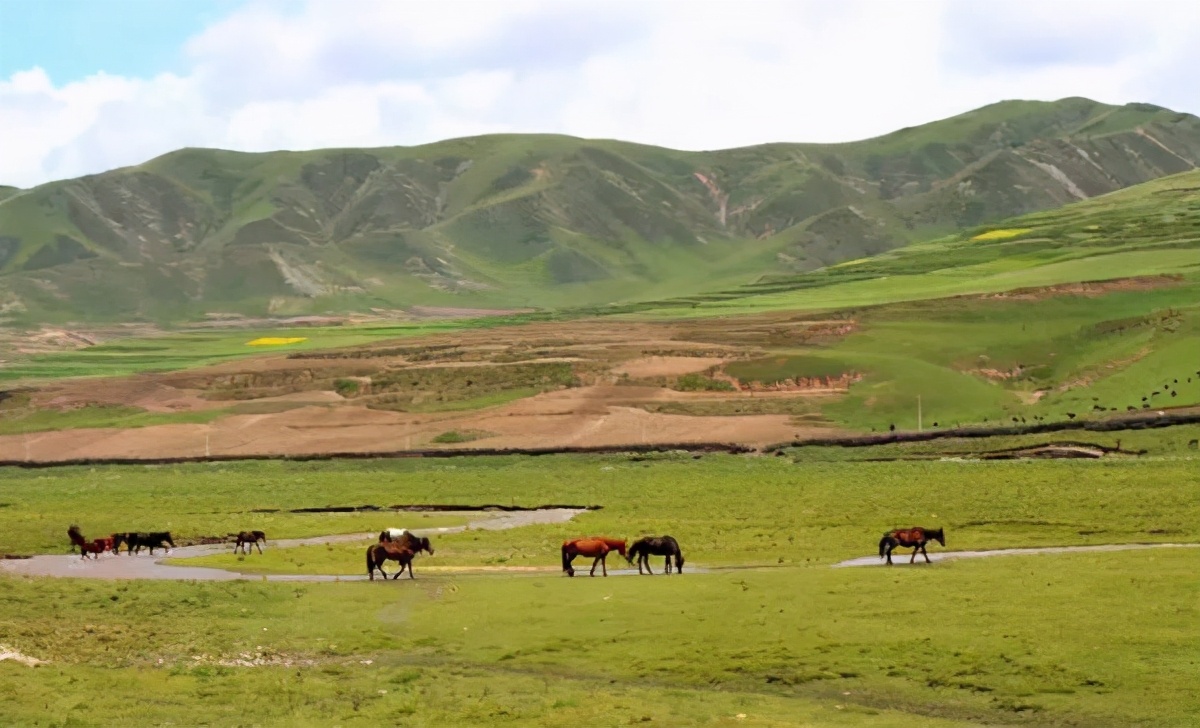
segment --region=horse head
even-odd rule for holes
[[[433,556],[434,550],[428,537],[420,537],[416,539],[417,541],[417,546],[416,551],[424,550]]]
[[[931,539],[935,540],[944,547],[945,546],[944,533],[944,528],[940,528],[935,531],[930,531],[926,533]]]

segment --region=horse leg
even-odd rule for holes
[[[669,554],[666,554],[664,561],[664,566],[665,574],[671,574],[671,558]]]
[[[260,554],[260,556],[263,552],[263,551],[259,542],[256,540],[254,543]]]
[[[918,546],[914,546],[912,556],[910,559],[910,564],[915,563],[915,558],[921,548]]]
[[[400,575],[404,573],[406,566],[403,562],[400,562],[400,569],[393,575],[392,579],[394,580],[398,579]]]
[[[415,577],[413,573],[412,563],[411,560],[408,564],[408,571],[410,578],[411,579],[415,579]]]
[[[931,563],[926,551],[926,547],[924,543],[920,546],[920,550],[925,559],[926,563]],[[914,556],[915,558],[915,553]]]
[[[606,567],[606,558],[607,554],[605,552],[600,558],[602,569],[602,573],[605,578],[607,576]]]
[[[886,549],[886,565],[892,565],[892,560],[891,556],[894,546],[889,543]]]

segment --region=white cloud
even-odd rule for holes
[[[1199,57],[1193,40],[1200,35],[1200,5],[1164,0],[1077,3],[1046,0],[785,2],[587,2],[567,0],[408,2],[313,0],[300,6],[255,1],[200,32],[185,47],[188,71],[142,79],[98,75],[57,87],[36,67],[0,80],[0,183],[27,185],[136,163],[183,146],[207,146],[246,150],[414,144],[475,133],[525,131],[623,139],[690,149],[716,148],[772,141],[847,141],[917,124],[1006,98],[1051,99],[1079,95],[1113,103],[1143,100],[1186,111],[1200,111],[1200,90],[1190,79]]]

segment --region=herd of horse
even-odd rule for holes
[[[89,540],[84,537],[78,525],[71,525],[68,529],[67,533],[73,548],[78,547],[83,558],[97,558],[101,554],[108,552],[119,554],[121,545],[126,546],[127,553],[139,554],[143,547],[148,548],[152,556],[155,548],[171,549],[175,544],[169,532],[127,532],[113,533],[105,537]]]
[[[684,561],[678,542],[669,536],[642,538],[627,546],[627,540],[602,537],[591,537],[565,541],[561,547],[563,571],[569,576],[574,576],[573,560],[579,556],[594,558],[589,574],[594,577],[597,564],[601,567],[603,576],[607,577],[606,556],[614,551],[625,557],[630,565],[637,558],[639,574],[654,574],[648,560],[651,555],[665,556],[664,573],[671,574],[673,558],[675,573],[681,573]],[[414,578],[412,563],[417,554],[423,551],[432,555],[434,551],[429,539],[400,528],[389,528],[380,533],[377,542],[366,549],[367,576],[373,581],[377,570],[386,581],[388,574],[382,567],[388,560],[398,562],[400,568],[391,577],[394,581],[407,570],[410,580]]]
[[[148,548],[151,556],[157,547],[168,550],[176,546],[170,532],[125,532],[113,533],[108,536],[89,540],[84,537],[79,526],[74,524],[68,527],[67,534],[73,548],[78,547],[82,558],[97,558],[101,554],[110,552],[119,556],[121,545],[126,546],[126,553],[139,554],[142,548]],[[257,530],[240,532],[236,537],[235,553],[239,550],[248,554],[248,548],[255,545],[262,554],[261,544],[266,544],[265,532]]]
[[[594,577],[597,565],[601,566],[602,576],[607,577],[606,558],[614,550],[630,564],[637,560],[638,574],[654,574],[649,561],[650,556],[664,556],[664,574],[682,574],[684,559],[679,544],[673,536],[665,535],[660,537],[643,537],[628,545],[626,540],[603,537],[589,537],[564,541],[561,550],[563,572],[572,578],[575,574],[573,560],[580,556],[594,559],[589,574]],[[379,533],[378,542],[369,546],[366,552],[367,574],[372,581],[377,570],[386,581],[388,575],[383,566],[388,561],[396,561],[401,567],[390,577],[394,580],[406,571],[413,578],[412,560],[423,551],[433,556],[434,550],[429,539],[402,528],[389,528]],[[82,558],[95,558],[108,551],[119,555],[121,546],[125,545],[128,553],[137,554],[146,546],[152,556],[155,548],[172,549],[175,545],[169,532],[123,532],[92,540],[85,539],[77,525],[71,525],[67,532],[72,545],[79,548]],[[932,540],[945,546],[944,529],[913,528],[888,530],[879,541],[879,557],[891,566],[893,549],[912,548],[911,564],[919,553],[930,563],[925,546]],[[266,539],[264,531],[254,530],[237,533],[234,551],[249,554],[249,547],[256,547],[261,555]]]

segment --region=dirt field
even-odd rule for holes
[[[739,320],[737,328],[710,321],[665,324],[587,321],[465,331],[338,350],[317,350],[288,356],[275,353],[191,370],[106,379],[62,380],[42,385],[27,395],[29,409],[65,412],[94,405],[135,407],[150,413],[194,412],[218,409],[227,413],[208,423],[160,424],[132,429],[73,429],[0,436],[0,459],[48,462],[84,458],[131,458],[380,452],[433,447],[540,448],[686,443],[734,443],[756,447],[799,437],[828,436],[837,432],[820,422],[781,414],[679,414],[651,411],[663,403],[728,404],[742,399],[830,397],[842,393],[826,388],[787,392],[681,391],[672,388],[680,375],[712,377],[715,386],[730,381],[719,368],[728,361],[761,355],[769,341],[837,335],[847,324],[777,318]]]

